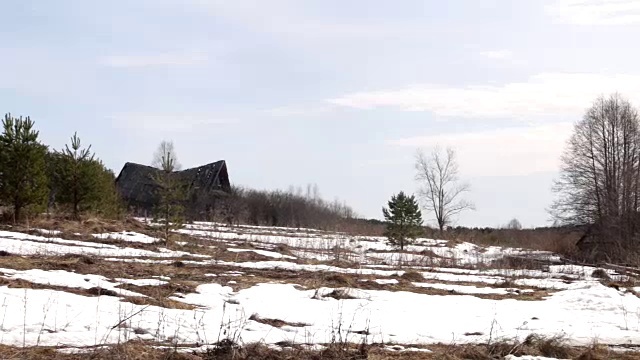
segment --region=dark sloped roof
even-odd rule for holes
[[[150,208],[157,203],[156,191],[157,186],[153,179],[155,174],[159,174],[161,170],[150,166],[127,162],[116,179],[116,186],[123,199],[128,203],[132,205]],[[209,164],[172,173],[189,189],[193,199],[206,199],[213,193],[221,191],[228,191],[230,188],[230,184],[225,160],[222,160]]]

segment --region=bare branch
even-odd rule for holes
[[[180,170],[181,166],[177,159],[174,145],[172,141],[168,141],[164,140],[160,144],[154,154],[153,159],[151,165],[156,168],[161,169],[167,172],[171,172]]]

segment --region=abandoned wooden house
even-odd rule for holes
[[[188,191],[188,197],[184,204],[186,216],[193,219],[200,219],[205,217],[211,206],[217,199],[230,191],[230,185],[226,162],[222,160],[213,163],[172,173]],[[159,203],[158,186],[154,179],[155,175],[159,174],[161,170],[154,167],[127,162],[116,179],[116,187],[121,197],[131,212],[139,216],[152,216],[154,210]]]

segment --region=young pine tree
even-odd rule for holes
[[[14,222],[20,221],[24,210],[43,210],[48,196],[47,176],[45,166],[45,159],[47,152],[47,147],[38,141],[39,132],[33,129],[35,123],[28,117],[13,118],[10,114],[6,114],[2,122],[3,132],[0,136],[0,202],[11,206],[13,210]]]
[[[86,211],[99,201],[102,195],[99,187],[98,178],[100,170],[91,151],[91,146],[83,149],[79,138],[75,132],[71,139],[71,145],[67,144],[64,150],[56,154],[58,168],[54,170],[56,175],[51,179],[55,180],[56,196],[56,202],[69,207],[72,213],[73,219],[79,219],[82,212]]]
[[[403,191],[398,194],[393,196],[388,203],[388,208],[383,208],[383,214],[387,223],[387,227],[385,233],[389,243],[393,246],[399,246],[401,250],[404,250],[404,246],[417,237],[422,231],[421,227],[423,222],[419,206],[414,196],[406,196]]]
[[[187,197],[184,184],[178,176],[174,173],[179,167],[172,142],[163,141],[160,145],[154,156],[153,165],[161,170],[153,176],[153,180],[157,187],[157,196],[159,201],[155,217],[161,219],[165,241],[169,242],[170,238],[171,230],[182,227],[184,220],[183,216],[184,212],[184,208],[183,204]]]
[[[112,171],[106,168],[103,163],[90,152],[91,146],[83,149],[79,138],[75,133],[71,139],[71,144],[66,146],[63,151],[55,151],[48,153],[47,160],[48,175],[50,180],[50,189],[54,202],[48,205],[58,205],[70,211],[74,219],[79,219],[83,212],[91,212],[104,217],[117,217],[120,212],[120,206],[115,184],[115,177]]]
[[[93,204],[93,210],[100,216],[108,218],[121,218],[124,214],[124,208],[116,188],[115,181],[116,177],[113,171],[109,169],[99,160],[94,160],[92,164],[96,168],[95,172],[97,173],[97,188],[100,195],[99,199]]]

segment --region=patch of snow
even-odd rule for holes
[[[123,296],[147,297],[144,295],[123,289],[115,288],[121,283],[117,282],[112,282],[103,276],[99,275],[89,275],[79,274],[62,270],[49,270],[33,269],[21,271],[10,269],[0,269],[1,272],[8,275],[4,278],[13,279],[19,279],[38,284],[75,288],[88,289],[98,287],[103,289],[112,290]]]
[[[399,282],[398,280],[394,279],[377,279],[373,281],[377,282],[376,283],[384,285],[387,284],[398,284]]]
[[[244,252],[253,252],[263,256],[268,257],[280,259],[284,258],[287,259],[296,259],[295,257],[287,255],[280,254],[280,253],[262,250],[248,249],[227,249],[227,251],[239,253]]]
[[[133,285],[138,286],[159,286],[167,284],[168,282],[163,280],[155,279],[132,279],[120,278],[116,278],[115,280],[121,283]]]
[[[518,357],[514,355],[508,355],[503,359],[506,360],[564,360],[562,359],[550,358],[546,357],[532,356],[524,356]],[[569,359],[563,359],[566,360],[571,360]]]
[[[406,347],[399,345],[388,345],[383,348],[388,351],[399,352],[420,352],[431,353],[432,351],[427,349],[411,347]]]
[[[508,289],[499,288],[483,287],[483,288],[472,286],[462,285],[446,284],[424,283],[413,283],[413,285],[418,287],[438,289],[450,291],[454,291],[458,293],[467,294],[490,294],[507,295],[513,293],[513,291],[508,291]]]
[[[39,229],[33,229],[36,231],[44,235],[55,236],[62,234],[62,231],[57,230]]]
[[[54,238],[49,238],[21,233],[4,231],[0,231],[0,249],[13,254],[26,255],[44,255],[55,256],[73,254],[80,255],[120,257],[177,257],[188,256],[204,258],[208,258],[209,256],[178,251],[171,251],[161,253],[147,250],[130,248],[125,247],[123,248],[108,244],[103,244]]]
[[[118,232],[97,234],[93,234],[94,237],[100,239],[104,240],[108,239],[119,240],[127,242],[135,242],[140,243],[151,244],[162,241],[161,240],[147,235],[134,232],[128,232],[124,231],[122,232]]]
[[[598,283],[584,283],[579,287],[560,291],[540,301],[492,300],[460,295],[432,296],[404,291],[350,290],[356,299],[341,300],[313,297],[318,294],[325,295],[335,289],[302,290],[294,284],[260,284],[234,293],[232,288],[216,284],[199,285],[194,293],[170,299],[198,306],[197,310],[164,309],[153,306],[140,306],[124,302],[114,297],[88,297],[57,291],[0,287],[0,296],[6,316],[0,329],[0,343],[22,346],[24,328],[26,345],[51,346],[66,344],[70,346],[85,346],[116,342],[123,339],[142,339],[162,341],[174,336],[177,344],[192,344],[199,338],[217,339],[221,330],[219,324],[228,322],[246,343],[261,341],[268,344],[304,338],[313,343],[329,343],[335,334],[336,324],[343,324],[343,329],[369,330],[369,336],[388,343],[416,344],[449,343],[452,337],[460,340],[471,327],[496,338],[523,339],[531,333],[552,336],[562,330],[576,344],[588,345],[597,337],[601,343],[636,344],[640,329],[635,322],[626,320],[627,309],[640,309],[640,299],[630,294],[624,294]],[[260,323],[246,325],[246,315],[256,313],[266,318],[311,324],[307,327],[279,329]],[[68,278],[67,285],[86,280],[72,277],[80,274],[59,273],[45,275],[48,282]],[[346,334],[356,344],[364,335]],[[113,329],[120,319],[127,319],[127,326]],[[135,335],[134,329],[144,330],[148,335]],[[488,341],[488,335],[473,339],[479,342]],[[24,311],[24,306],[47,311]],[[8,275],[19,273],[9,269]],[[95,282],[106,280],[92,277]]]

